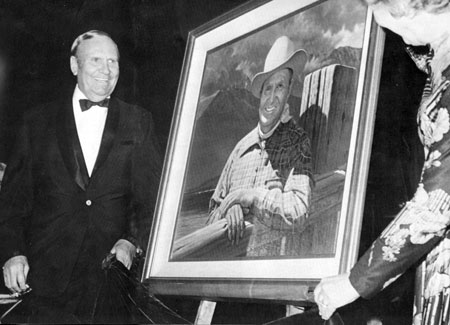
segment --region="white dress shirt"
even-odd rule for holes
[[[77,85],[74,92],[72,101],[76,126],[77,131],[89,177],[91,176],[98,154],[100,146],[107,115],[108,109],[107,107],[93,106],[90,109],[83,112],[81,109],[79,101],[81,99],[88,99],[81,91]]]

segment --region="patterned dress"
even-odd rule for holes
[[[439,67],[450,65],[450,55],[434,56],[432,51],[426,56],[415,55],[410,49],[409,51],[417,66],[429,74],[417,118],[419,134],[425,150],[425,159],[420,182],[414,197],[401,211],[353,268],[350,274],[350,281],[361,296],[367,298],[372,296],[394,281],[407,269],[419,261],[424,260],[421,268],[414,313],[414,324],[449,324],[450,320],[450,195],[450,68],[440,69]]]
[[[312,182],[311,152],[310,141],[305,131],[299,127],[292,120],[286,123],[280,123],[271,136],[266,139],[261,139],[257,127],[253,130],[238,143],[230,155],[222,173],[210,202],[210,209],[211,215],[222,208],[226,203],[227,198],[236,191],[246,189],[253,189],[258,191],[258,199],[251,208],[245,219],[253,224],[254,229],[247,247],[247,256],[271,256],[290,255],[294,254],[295,241],[303,227],[304,222],[308,215]],[[219,213],[221,218],[225,217],[223,211]],[[293,225],[288,225],[284,220],[290,221]]]

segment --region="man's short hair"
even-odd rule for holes
[[[80,35],[76,38],[71,47],[71,56],[77,56],[77,51],[79,46],[82,42],[86,40],[91,39],[96,36],[104,36],[110,38],[112,41],[112,37],[107,33],[99,30],[91,30]]]

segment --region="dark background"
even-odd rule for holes
[[[0,0],[0,161],[7,162],[13,142],[14,134],[23,112],[37,105],[56,99],[64,90],[73,91],[74,80],[69,67],[70,47],[76,36],[88,30],[99,29],[108,32],[119,46],[121,57],[121,75],[115,94],[126,101],[138,104],[151,111],[155,120],[157,139],[164,149],[168,138],[185,48],[189,31],[245,2],[238,0]],[[405,52],[402,40],[394,34],[387,32],[369,175],[360,251],[364,251],[400,208],[414,194],[423,159],[422,148],[418,140],[415,121],[424,75],[418,71]],[[384,324],[409,324],[412,315],[413,271],[409,271],[393,285],[370,301],[358,301],[341,311],[346,324],[362,324],[373,315],[384,319]],[[283,316],[285,308],[281,305],[237,302],[218,302],[214,323],[258,323],[270,321]],[[197,311],[198,301],[192,299],[162,297],[165,302],[192,321]]]

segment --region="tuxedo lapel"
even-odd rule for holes
[[[72,177],[79,187],[85,190],[89,182],[89,178],[81,146],[79,140],[76,127],[72,105],[71,101],[65,101],[61,106],[56,123],[57,123],[58,136],[57,137],[60,150],[62,156],[66,167]]]
[[[107,117],[103,133],[100,147],[99,152],[92,172],[91,179],[95,174],[96,172],[106,160],[110,152],[113,145],[116,134],[119,121],[120,114],[119,105],[117,101],[111,98],[109,104]]]

